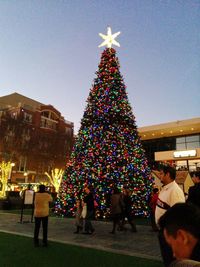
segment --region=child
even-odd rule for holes
[[[80,229],[81,231],[83,227],[83,221],[81,216],[83,208],[82,209],[81,200],[79,199],[77,199],[76,203],[76,207],[75,220],[75,224],[77,229],[76,230],[74,233],[76,234],[79,233]]]

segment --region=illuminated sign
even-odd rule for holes
[[[186,157],[192,157],[196,156],[196,150],[186,150],[184,151],[175,151],[173,154],[173,155],[175,158]]]

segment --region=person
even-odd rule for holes
[[[178,185],[175,180],[176,176],[176,169],[169,165],[163,165],[162,167],[161,165],[160,176],[160,180],[163,184],[163,186],[160,192],[159,193],[156,205],[155,214],[155,220],[157,225],[160,218],[167,210],[175,204],[179,202],[185,202],[185,199],[184,194],[182,190]],[[165,240],[163,231],[159,229],[158,235],[161,253],[163,260],[165,266],[168,266],[174,259],[172,251],[170,247]]]
[[[160,229],[164,232],[164,236],[167,242],[172,249],[174,257],[177,259],[176,265],[173,263],[169,266],[181,266],[182,261],[187,260],[191,260],[196,261],[200,263],[200,209],[196,206],[190,203],[177,203],[168,210],[166,212],[159,220],[159,225]],[[192,264],[187,266],[193,266]]]
[[[128,222],[131,226],[132,232],[137,232],[137,229],[133,219],[132,208],[132,203],[130,194],[130,190],[126,188],[123,188],[123,191],[122,196],[124,205],[122,215],[123,219],[122,217],[122,231],[124,228],[125,220],[127,217]]]
[[[86,205],[87,206],[87,210],[85,220],[85,232],[82,233],[86,234],[90,234],[94,233],[95,230],[91,222],[91,221],[94,217],[94,210],[95,212],[94,205],[94,200],[93,195],[90,188],[87,185],[84,190],[86,195],[85,196],[83,199],[83,201]]]
[[[75,219],[76,231],[73,233],[78,234],[83,228],[83,218],[81,216],[83,208],[81,202],[81,201],[82,200],[78,199],[77,198],[76,205]]]
[[[43,232],[43,246],[47,247],[47,239],[48,225],[49,207],[49,203],[53,201],[52,197],[49,193],[45,192],[45,185],[41,184],[40,186],[39,184],[39,190],[36,194],[35,192],[34,205],[34,216],[35,220],[34,237],[34,243],[37,248],[39,245],[39,234],[41,222],[42,222]]]
[[[155,221],[155,212],[157,200],[158,199],[159,189],[155,187],[154,189],[153,187],[152,195],[151,195],[149,204],[150,208],[150,215],[152,230],[156,232],[157,230],[158,232],[158,228]]]
[[[82,229],[85,229],[85,221],[87,220],[85,220],[87,212],[87,205],[82,199],[82,206],[81,217],[80,215],[82,222]]]
[[[122,226],[121,224],[122,214],[124,206],[123,198],[120,191],[116,186],[113,190],[113,192],[111,198],[111,205],[110,210],[111,216],[113,223],[113,227],[111,232],[109,233],[114,234],[115,234],[116,228],[116,226],[118,226],[120,230]]]
[[[190,202],[196,205],[200,208],[200,172],[198,171],[199,172],[194,172],[193,175],[192,179],[194,183],[194,186],[192,186],[189,188],[187,202]]]

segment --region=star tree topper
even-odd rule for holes
[[[106,46],[106,44],[109,49],[110,47],[111,49],[112,45],[116,45],[116,46],[120,47],[120,44],[114,39],[121,33],[119,32],[118,32],[114,34],[113,35],[110,27],[108,27],[107,30],[107,35],[105,35],[101,33],[98,34],[106,41],[103,41],[98,47]]]

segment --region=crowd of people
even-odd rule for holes
[[[176,175],[176,170],[170,166],[164,166],[160,173],[160,179],[163,184],[163,186],[158,196],[155,212],[155,219],[158,230],[158,234],[161,252],[163,260],[164,266],[200,266],[200,173],[198,172],[192,174],[194,185],[189,190],[187,200],[182,190],[175,181]]]
[[[137,232],[136,226],[134,222],[133,214],[132,209],[132,203],[131,199],[130,190],[125,187],[123,188],[122,193],[117,187],[113,187],[110,203],[110,216],[112,220],[113,224],[112,229],[110,233],[115,235],[116,231],[125,231],[127,230],[125,226],[126,222],[130,224],[132,232]],[[91,220],[95,218],[95,206],[97,205],[94,196],[90,187],[85,187],[84,189],[85,195],[82,199],[79,197],[76,202],[75,224],[76,228],[75,234],[81,233],[86,234],[92,234],[96,231],[92,225]]]
[[[164,266],[168,267],[177,266],[200,266],[200,172],[196,172],[191,175],[195,186],[189,188],[187,199],[185,197],[184,193],[175,180],[176,176],[176,171],[173,167],[165,165],[160,171],[160,180],[163,184],[162,189],[154,188],[149,202],[152,230],[158,233],[158,237],[161,253],[163,260]],[[112,225],[111,234],[116,234],[116,231],[127,231],[126,223],[129,222],[132,232],[138,232],[135,223],[132,208],[131,191],[125,186],[120,190],[116,187],[113,188],[110,200],[110,213],[112,221]],[[77,198],[76,204],[75,223],[76,228],[74,234],[80,233],[90,235],[95,232],[92,221],[95,217],[95,209],[97,204],[91,187],[87,186],[84,189],[84,194],[81,194],[82,197]],[[35,195],[34,200],[34,215],[35,219],[34,240],[35,246],[39,246],[39,240],[38,238],[41,222],[43,227],[43,246],[47,246],[48,219],[49,213],[49,204],[52,200],[51,195],[46,192],[44,185],[40,185],[39,190]]]

